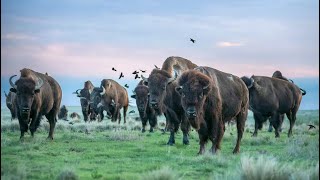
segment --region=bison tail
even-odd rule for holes
[[[302,92],[302,96],[306,95],[306,91],[300,88],[299,88]]]

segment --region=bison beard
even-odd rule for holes
[[[200,142],[200,146],[198,154],[203,154],[205,151],[205,144],[209,139],[212,143],[211,152],[214,153],[221,149],[220,145],[225,129],[225,122],[229,122],[233,119],[236,119],[238,135],[236,145],[232,153],[238,153],[240,149],[240,144],[244,130],[245,122],[247,118],[248,104],[248,91],[245,85],[241,80],[241,79],[233,75],[225,73],[209,67],[199,67],[194,70],[190,70],[183,73],[179,79],[179,86],[175,90],[181,94],[182,107],[192,127],[198,131]]]
[[[9,81],[12,88],[9,90],[17,94],[16,100],[17,108],[17,113],[19,121],[21,133],[20,139],[23,139],[25,133],[30,129],[31,135],[34,136],[34,133],[40,124],[40,120],[44,114],[49,121],[50,127],[48,138],[53,140],[53,134],[55,126],[57,120],[56,116],[59,111],[61,101],[62,93],[60,86],[52,77],[25,68],[25,69],[20,70],[21,74],[20,78],[13,84],[12,79],[15,75],[10,77]]]

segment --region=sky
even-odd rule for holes
[[[4,91],[8,91],[10,87],[8,78],[26,67],[42,73],[47,72],[58,81],[62,88],[63,92],[62,104],[70,106],[80,105],[79,100],[72,92],[83,87],[84,81],[91,80],[95,86],[99,86],[102,79],[114,79],[122,85],[129,84],[128,92],[130,96],[140,79],[134,79],[133,71],[141,69],[148,71],[143,75],[147,77],[156,64],[159,68],[168,56],[178,56],[186,58],[200,66],[208,66],[240,77],[255,75],[271,76],[275,70],[279,70],[287,77],[294,80],[296,84],[307,91],[307,95],[303,97],[301,109],[319,109],[319,0],[286,0],[278,1],[262,0],[258,1],[248,0],[230,0],[226,1],[210,0],[196,1],[192,0],[162,1],[151,0],[119,1],[103,0],[57,0],[53,1],[33,0],[24,1],[14,0],[1,0],[1,107],[5,106]],[[124,73],[124,78],[118,80],[120,72]],[[190,42],[190,38],[196,39],[195,43]],[[130,99],[132,105],[134,105],[134,99]],[[114,66],[118,71],[111,71]]]

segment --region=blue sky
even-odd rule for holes
[[[52,1],[30,0],[26,1],[10,0],[1,0],[1,7],[1,100],[2,106],[4,101],[3,91],[9,89],[8,77],[13,74],[18,74],[20,69],[27,67],[40,72],[47,72],[58,80],[63,89],[63,98],[62,103],[68,105],[78,105],[80,100],[71,94],[74,89],[81,88],[85,80],[92,80],[97,87],[103,78],[117,79],[119,74],[112,71],[112,66],[124,72],[126,77],[120,81],[120,85],[129,84],[129,94],[138,82],[131,73],[137,69],[145,69],[149,72],[154,68],[154,64],[160,67],[163,61],[170,56],[180,56],[191,60],[198,65],[206,65],[239,76],[263,75],[270,76],[276,70],[280,70],[286,76],[296,81],[298,85],[307,90],[307,95],[303,97],[301,108],[310,109],[318,109],[319,105],[319,14],[319,1],[314,0],[252,1],[248,0],[240,1],[233,0],[227,1],[194,1],[188,0],[171,1],[139,0],[135,1],[83,0],[63,0]],[[193,45],[189,40],[190,36],[197,40]]]

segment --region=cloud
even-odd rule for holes
[[[221,41],[223,42],[218,42],[216,45],[219,47],[233,47],[242,46],[245,44],[243,43],[235,42],[231,42]]]
[[[14,40],[33,40],[37,39],[36,37],[25,34],[17,33],[6,33],[8,34],[1,35],[1,39]]]

